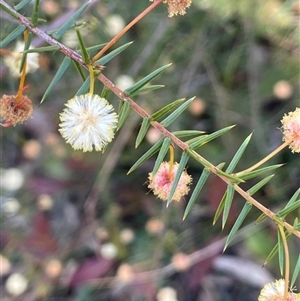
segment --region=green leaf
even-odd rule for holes
[[[227,187],[226,199],[225,200],[224,208],[222,220],[222,230],[223,230],[226,224],[229,214],[233,198],[235,190],[234,189],[233,185],[229,184]]]
[[[227,190],[226,190],[220,202],[215,214],[213,221],[213,224],[214,226],[219,217],[224,207],[225,202],[227,193]]]
[[[90,82],[90,77],[88,76],[85,80],[81,87],[79,89],[76,93],[75,95],[77,96],[80,95],[84,94],[89,90]]]
[[[281,276],[283,275],[284,261],[284,248],[282,239],[281,234],[279,230],[279,228],[277,233],[278,235],[278,255],[279,265]]]
[[[252,134],[250,134],[244,141],[234,156],[231,162],[227,168],[225,172],[230,173],[234,172],[233,171],[240,159],[248,145],[252,136]]]
[[[14,9],[18,11],[19,10],[21,9],[31,2],[33,0],[24,0],[18,3],[18,4],[14,6]]]
[[[267,218],[267,216],[263,213],[256,219],[255,223],[257,224],[261,222]]]
[[[130,97],[135,96],[140,94],[144,94],[149,92],[152,91],[165,87],[164,85],[148,85],[150,86],[146,86],[142,88],[136,92],[130,95],[132,96]]]
[[[177,187],[181,176],[190,157],[186,152],[182,153],[181,159],[179,163],[178,169],[174,180],[172,185],[170,193],[168,198],[166,207],[168,207],[172,200]]]
[[[296,230],[300,230],[300,223],[298,223],[298,217],[296,217],[294,221],[293,226]]]
[[[300,187],[294,194],[286,205],[285,207],[288,207],[289,206],[297,200],[300,193]]]
[[[278,242],[271,251],[268,256],[263,265],[264,266],[277,254],[278,250]],[[287,240],[291,235],[291,233],[289,232],[285,232],[286,238]]]
[[[147,133],[148,130],[151,124],[151,121],[149,117],[144,117],[142,123],[142,124],[136,139],[135,148],[137,148],[140,144],[144,138]]]
[[[96,46],[87,47],[86,50],[87,50],[89,54],[96,52],[97,52],[104,47],[107,43],[101,43],[103,44],[94,45]],[[81,53],[81,51],[78,51],[78,53]],[[77,22],[77,27],[79,26]]]
[[[197,198],[205,184],[210,174],[210,172],[208,169],[204,169],[191,196],[187,205],[184,213],[183,220],[183,222],[189,213]]]
[[[59,39],[70,27],[74,25],[74,23],[76,20],[84,10],[88,7],[91,2],[91,0],[81,6],[77,11],[73,13],[71,17],[58,29],[57,30],[53,35],[53,36],[55,39]]]
[[[103,97],[101,98],[107,99],[110,92],[110,89],[105,86],[104,85],[100,96],[101,97]]]
[[[274,175],[271,175],[267,177],[262,180],[256,184],[248,190],[247,191],[247,192],[250,196],[257,192],[259,189],[269,182]]]
[[[156,160],[155,163],[152,173],[155,175],[164,159],[168,151],[171,144],[171,139],[169,138],[164,138],[164,140],[158,155]]]
[[[216,174],[219,175],[221,175],[231,180],[232,183],[240,183],[245,181],[243,180],[242,179],[238,177],[233,174],[229,174],[225,172],[224,172],[221,170],[216,170]]]
[[[245,174],[238,173],[235,175],[241,178],[241,179],[246,180],[259,176],[267,172],[272,171],[282,166],[284,164],[275,164],[277,165],[273,165],[269,166],[256,170],[249,172]]]
[[[82,69],[81,66],[77,61],[73,60],[74,66],[75,64],[76,69],[78,72],[83,81],[87,80],[86,79]]]
[[[72,25],[67,31],[74,29],[75,29],[76,26],[79,27],[80,27],[86,24],[88,22],[76,22],[76,24],[75,23],[73,24]],[[57,31],[57,29],[52,29],[54,30],[49,30],[45,32],[49,35],[52,35],[56,33]],[[92,46],[95,47],[97,46]]]
[[[186,102],[181,105],[172,113],[161,122],[161,124],[165,127],[167,127],[174,122],[175,119],[180,116],[182,112],[186,109],[195,98],[196,97],[189,98]]]
[[[69,57],[65,57],[56,74],[52,80],[50,84],[44,94],[40,103],[42,103],[45,99],[48,96],[62,76],[63,75],[70,64],[71,63],[71,59]]]
[[[57,45],[50,45],[52,46],[48,46],[36,48],[32,48],[25,51],[23,52],[27,54],[29,53],[33,53],[48,52],[57,51],[61,48]]]
[[[187,142],[193,150],[194,150],[211,141],[224,134],[230,130],[234,127],[236,126],[234,124],[233,126],[229,126],[219,130],[211,134],[207,135],[204,136],[192,141],[193,142]]]
[[[192,130],[184,130],[182,131],[177,131],[173,132],[173,136],[174,135],[178,138],[184,138],[192,136],[197,136],[206,132],[202,131]]]
[[[162,144],[164,139],[162,138],[154,144],[140,159],[136,161],[136,162],[130,169],[127,173],[127,175],[134,171],[136,169],[145,162],[152,156],[157,152],[158,152]],[[125,104],[126,106],[126,103]]]
[[[14,40],[21,34],[25,31],[26,27],[25,25],[21,25],[19,26],[12,32],[2,41],[0,43],[0,48],[3,48],[12,41]]]
[[[222,170],[222,169],[225,165],[227,163],[223,162],[220,162],[222,163],[219,163],[216,167],[221,170]]]
[[[294,285],[298,276],[300,272],[300,254],[298,257],[297,263],[296,263],[294,271],[291,279],[290,286],[290,287],[294,287]]]
[[[76,32],[78,39],[79,43],[82,56],[83,60],[86,64],[89,63],[90,59],[89,54],[84,44],[84,42],[82,38],[82,36],[78,27],[76,25],[75,27]]]
[[[228,236],[227,237],[225,245],[223,251],[224,252],[233,239],[236,233],[239,229],[246,217],[250,211],[252,207],[252,204],[247,202],[243,207],[243,208],[237,219],[232,228]]]
[[[118,124],[117,129],[118,130],[122,127],[127,118],[128,117],[131,110],[131,108],[130,103],[126,102],[125,101],[121,108],[119,112]]]
[[[276,215],[281,218],[286,216],[286,215],[300,207],[300,200],[297,201],[293,203],[288,206],[285,206],[284,209],[280,210]]]
[[[125,94],[130,97],[131,96],[134,94],[135,94],[149,82],[160,74],[168,68],[171,64],[167,64],[167,65],[161,67],[151,73],[147,76],[142,79],[132,86],[128,88],[124,91]]]
[[[185,99],[186,98],[183,98],[176,100],[173,102],[160,109],[160,110],[156,112],[151,115],[151,120],[156,121],[160,120],[159,119],[163,118],[172,111],[177,108],[178,108],[178,106],[182,104],[182,103]]]
[[[38,24],[39,8],[40,0],[35,0],[35,2],[32,14],[31,21],[33,25],[33,26],[37,26]]]
[[[125,44],[112,51],[108,54],[100,58],[96,63],[99,63],[100,65],[104,65],[115,57],[129,47],[133,42],[129,42]]]
[[[268,256],[263,265],[264,266],[277,254],[278,250],[278,242],[271,251]]]

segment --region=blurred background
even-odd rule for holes
[[[59,115],[68,99],[72,98],[83,83],[72,64],[42,105],[41,99],[64,58],[62,52],[39,53],[37,72],[27,74],[28,94],[35,106],[33,117],[22,125],[1,129],[1,225],[0,286],[2,301],[25,300],[66,301],[130,301],[150,300],[165,301],[256,301],[263,284],[281,278],[276,255],[263,269],[262,265],[277,241],[277,228],[269,219],[257,224],[253,223],[261,213],[253,208],[229,249],[222,255],[225,240],[245,201],[238,196],[234,199],[227,226],[221,231],[220,221],[212,227],[213,216],[226,188],[223,182],[211,176],[186,220],[181,222],[188,197],[168,208],[147,189],[147,178],[154,165],[155,156],[131,174],[126,175],[130,167],[161,137],[155,129],[150,129],[143,143],[135,150],[135,141],[142,119],[133,112],[104,154],[75,151],[63,140],[58,131]],[[172,131],[190,129],[202,130],[209,133],[233,124],[238,125],[225,135],[199,149],[200,154],[214,164],[229,162],[244,139],[253,131],[253,138],[236,170],[242,170],[254,164],[282,143],[280,118],[299,105],[299,26],[300,6],[297,0],[195,0],[184,16],[168,18],[167,5],[160,5],[130,30],[111,50],[129,41],[135,43],[107,64],[103,73],[120,88],[125,89],[161,66],[173,62],[171,66],[151,83],[166,85],[161,89],[138,96],[133,99],[150,113],[179,98],[197,96],[189,108],[168,128]],[[107,42],[150,4],[146,0],[93,1],[78,21],[87,47]],[[268,164],[284,163],[275,176],[255,197],[265,206],[275,211],[283,207],[300,185],[300,156],[285,149]],[[48,30],[59,28],[83,2],[43,0],[40,9],[40,18],[47,20],[39,26]],[[1,55],[0,88],[1,94],[15,94],[19,83],[5,63],[5,55]],[[1,41],[16,28],[16,23],[1,11]],[[299,253],[299,240],[292,236],[289,242],[292,272]],[[75,30],[70,30],[61,38],[61,42],[74,49],[79,48]],[[203,167],[190,159],[188,169],[196,184]],[[31,16],[33,1],[20,11],[26,16]],[[111,92],[107,98],[118,109],[118,98]],[[34,37],[32,47],[46,46],[40,39]],[[243,188],[247,189],[257,183],[258,179],[245,183]],[[104,85],[96,81],[96,92],[100,94]],[[12,42],[5,50],[12,51],[16,43]],[[290,223],[296,217],[295,213],[286,219]],[[7,1],[11,6],[19,1]],[[177,162],[181,152],[176,150]],[[295,282],[299,290],[299,279]]]

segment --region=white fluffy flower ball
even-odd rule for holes
[[[92,151],[94,146],[96,151],[101,151],[106,144],[112,141],[114,134],[114,130],[117,126],[118,118],[117,114],[113,110],[113,106],[109,104],[107,100],[97,95],[87,93],[87,94],[76,96],[68,101],[66,107],[60,115],[61,122],[59,131],[68,144],[69,142],[75,150],[82,149],[83,152]]]
[[[24,42],[18,41],[16,44],[15,49],[10,52],[10,54],[5,56],[4,61],[13,77],[19,77],[20,75],[20,71],[21,61],[23,56],[24,46]],[[38,63],[39,54],[37,53],[28,53],[27,56],[26,69],[26,73],[33,72],[35,72],[39,67],[39,61]],[[29,48],[32,49],[32,47]]]

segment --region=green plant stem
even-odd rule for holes
[[[282,239],[284,248],[285,256],[285,280],[284,295],[284,299],[286,300],[288,296],[289,277],[289,273],[290,263],[288,246],[286,237],[284,231],[284,227],[283,229],[282,225],[278,224],[278,226]]]
[[[139,21],[145,16],[153,9],[163,1],[164,0],[157,0],[152,3],[152,4],[136,17],[125,27],[103,48],[92,58],[92,62],[94,62],[98,60],[106,51],[122,37],[125,33]]]

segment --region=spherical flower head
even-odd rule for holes
[[[19,40],[16,44],[15,49],[5,56],[4,61],[13,77],[19,77],[20,75],[20,70],[21,62],[23,55],[24,47],[24,43],[20,41]],[[26,68],[26,73],[33,72],[35,72],[38,68],[39,67],[38,58],[39,57],[38,53],[28,53],[27,55]]]
[[[80,96],[76,96],[67,102],[66,107],[60,115],[61,124],[59,124],[60,128],[59,130],[63,138],[76,150],[82,149],[83,152],[92,151],[94,146],[96,151],[101,151],[105,145],[112,141],[114,134],[114,130],[117,126],[118,118],[117,114],[113,110],[113,106],[108,103],[106,99],[100,97],[100,96],[88,93]]]
[[[156,174],[150,173],[148,178],[149,182],[148,188],[150,188],[157,197],[163,200],[168,200],[169,195],[176,175],[178,170],[179,164],[175,162],[170,173],[170,162],[162,162]],[[189,186],[191,183],[192,179],[190,175],[188,175],[186,171],[183,171],[181,175],[177,186],[174,194],[172,200],[179,201],[184,196],[188,194],[189,190]]]
[[[284,115],[281,121],[282,125],[283,137],[283,141],[289,143],[289,146],[293,153],[295,152],[299,153],[300,151],[300,108],[296,108],[296,110],[287,114]]]
[[[292,292],[289,292],[287,298],[284,298],[284,294],[285,280],[283,279],[279,279],[274,282],[266,284],[261,291],[259,297],[258,296],[258,301],[300,301],[300,294],[296,294]]]
[[[162,2],[167,3],[168,7],[169,17],[171,17],[175,15],[184,15],[186,12],[186,8],[190,7],[192,0],[165,0]],[[153,2],[155,0],[149,0]]]
[[[18,102],[15,95],[6,95],[4,94],[2,98],[0,100],[0,115],[1,119],[6,120],[6,123],[1,125],[6,126],[15,125],[19,123],[22,123],[28,119],[32,114],[33,110],[33,106],[31,101],[30,98],[23,94],[21,98]]]

